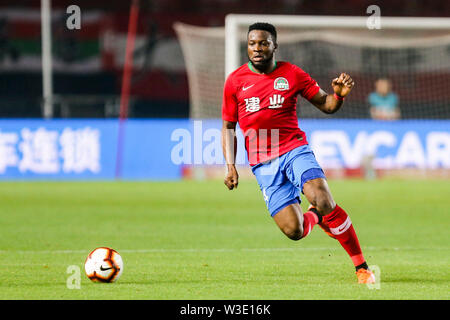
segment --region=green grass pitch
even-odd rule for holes
[[[445,299],[449,299],[450,275],[450,181],[396,180],[364,181],[359,180],[329,181],[331,189],[336,200],[350,215],[369,265],[377,265],[380,271],[380,288],[369,289],[366,285],[357,285],[352,262],[338,242],[330,238],[317,226],[306,239],[295,242],[285,237],[270,218],[255,180],[241,181],[237,191],[228,191],[221,181],[139,182],[0,182],[0,299],[245,299]],[[93,283],[84,275],[84,261],[89,251],[101,245],[117,249],[124,259],[124,272],[118,282],[111,284]],[[81,268],[81,289],[68,289],[66,284],[70,264]],[[305,200],[301,207],[308,207]]]

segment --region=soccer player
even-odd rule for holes
[[[232,190],[238,187],[238,174],[235,164],[237,140],[235,130],[238,122],[244,136],[248,159],[261,190],[268,209],[275,222],[284,234],[292,240],[299,240],[306,237],[317,223],[330,237],[339,241],[350,257],[356,269],[356,273],[359,283],[375,283],[375,277],[364,259],[357,236],[348,215],[333,199],[324,174],[309,146],[304,132],[300,130],[296,113],[296,102],[299,94],[323,112],[329,114],[335,113],[342,105],[345,98],[353,88],[354,82],[348,74],[342,73],[331,82],[334,93],[329,95],[302,69],[288,62],[276,61],[274,55],[277,48],[277,32],[273,25],[266,23],[256,23],[249,26],[247,48],[249,61],[230,74],[225,82],[222,111],[223,126],[222,131],[222,146],[228,170],[224,182],[228,189]],[[305,195],[311,205],[306,213],[302,214],[300,203],[300,191]]]

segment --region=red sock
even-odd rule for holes
[[[365,262],[360,246],[358,239],[349,217],[345,211],[337,205],[332,212],[322,218],[328,223],[331,232],[334,236],[340,243],[349,255],[353,262],[355,266],[360,265]]]
[[[310,211],[304,213],[303,218],[304,218],[303,225],[303,233],[302,238],[305,238],[310,232],[315,224],[317,224],[319,220],[316,214]]]

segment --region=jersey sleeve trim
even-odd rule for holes
[[[292,69],[295,73],[299,84],[299,94],[303,97],[308,100],[310,100],[320,91],[320,87],[317,82],[317,81],[313,79],[310,75],[303,70],[297,66],[291,63]]]
[[[308,100],[311,100],[320,90],[320,88],[316,81],[316,85],[308,89],[304,92],[303,97]]]
[[[233,73],[227,79],[224,86],[223,98],[222,109],[222,119],[226,121],[234,122],[238,122],[238,102],[236,96],[236,89],[233,83]]]

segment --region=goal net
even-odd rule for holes
[[[174,27],[181,44],[188,76],[190,93],[190,118],[221,118],[221,110],[223,86],[227,74],[247,61],[246,40],[248,26],[255,22],[271,22],[277,27],[279,47],[274,58],[279,61],[288,61],[297,65],[310,74],[326,92],[332,92],[330,81],[342,72],[349,73],[356,83],[355,88],[344,106],[334,118],[370,118],[368,96],[375,90],[374,86],[377,79],[384,78],[390,80],[392,91],[398,96],[402,119],[450,119],[450,26],[449,19],[433,18],[403,18],[381,17],[381,29],[368,29],[366,23],[367,17],[256,16],[248,15],[232,15],[227,17],[226,27],[200,27],[177,23]],[[329,118],[303,99],[299,99],[298,116],[302,118]]]

